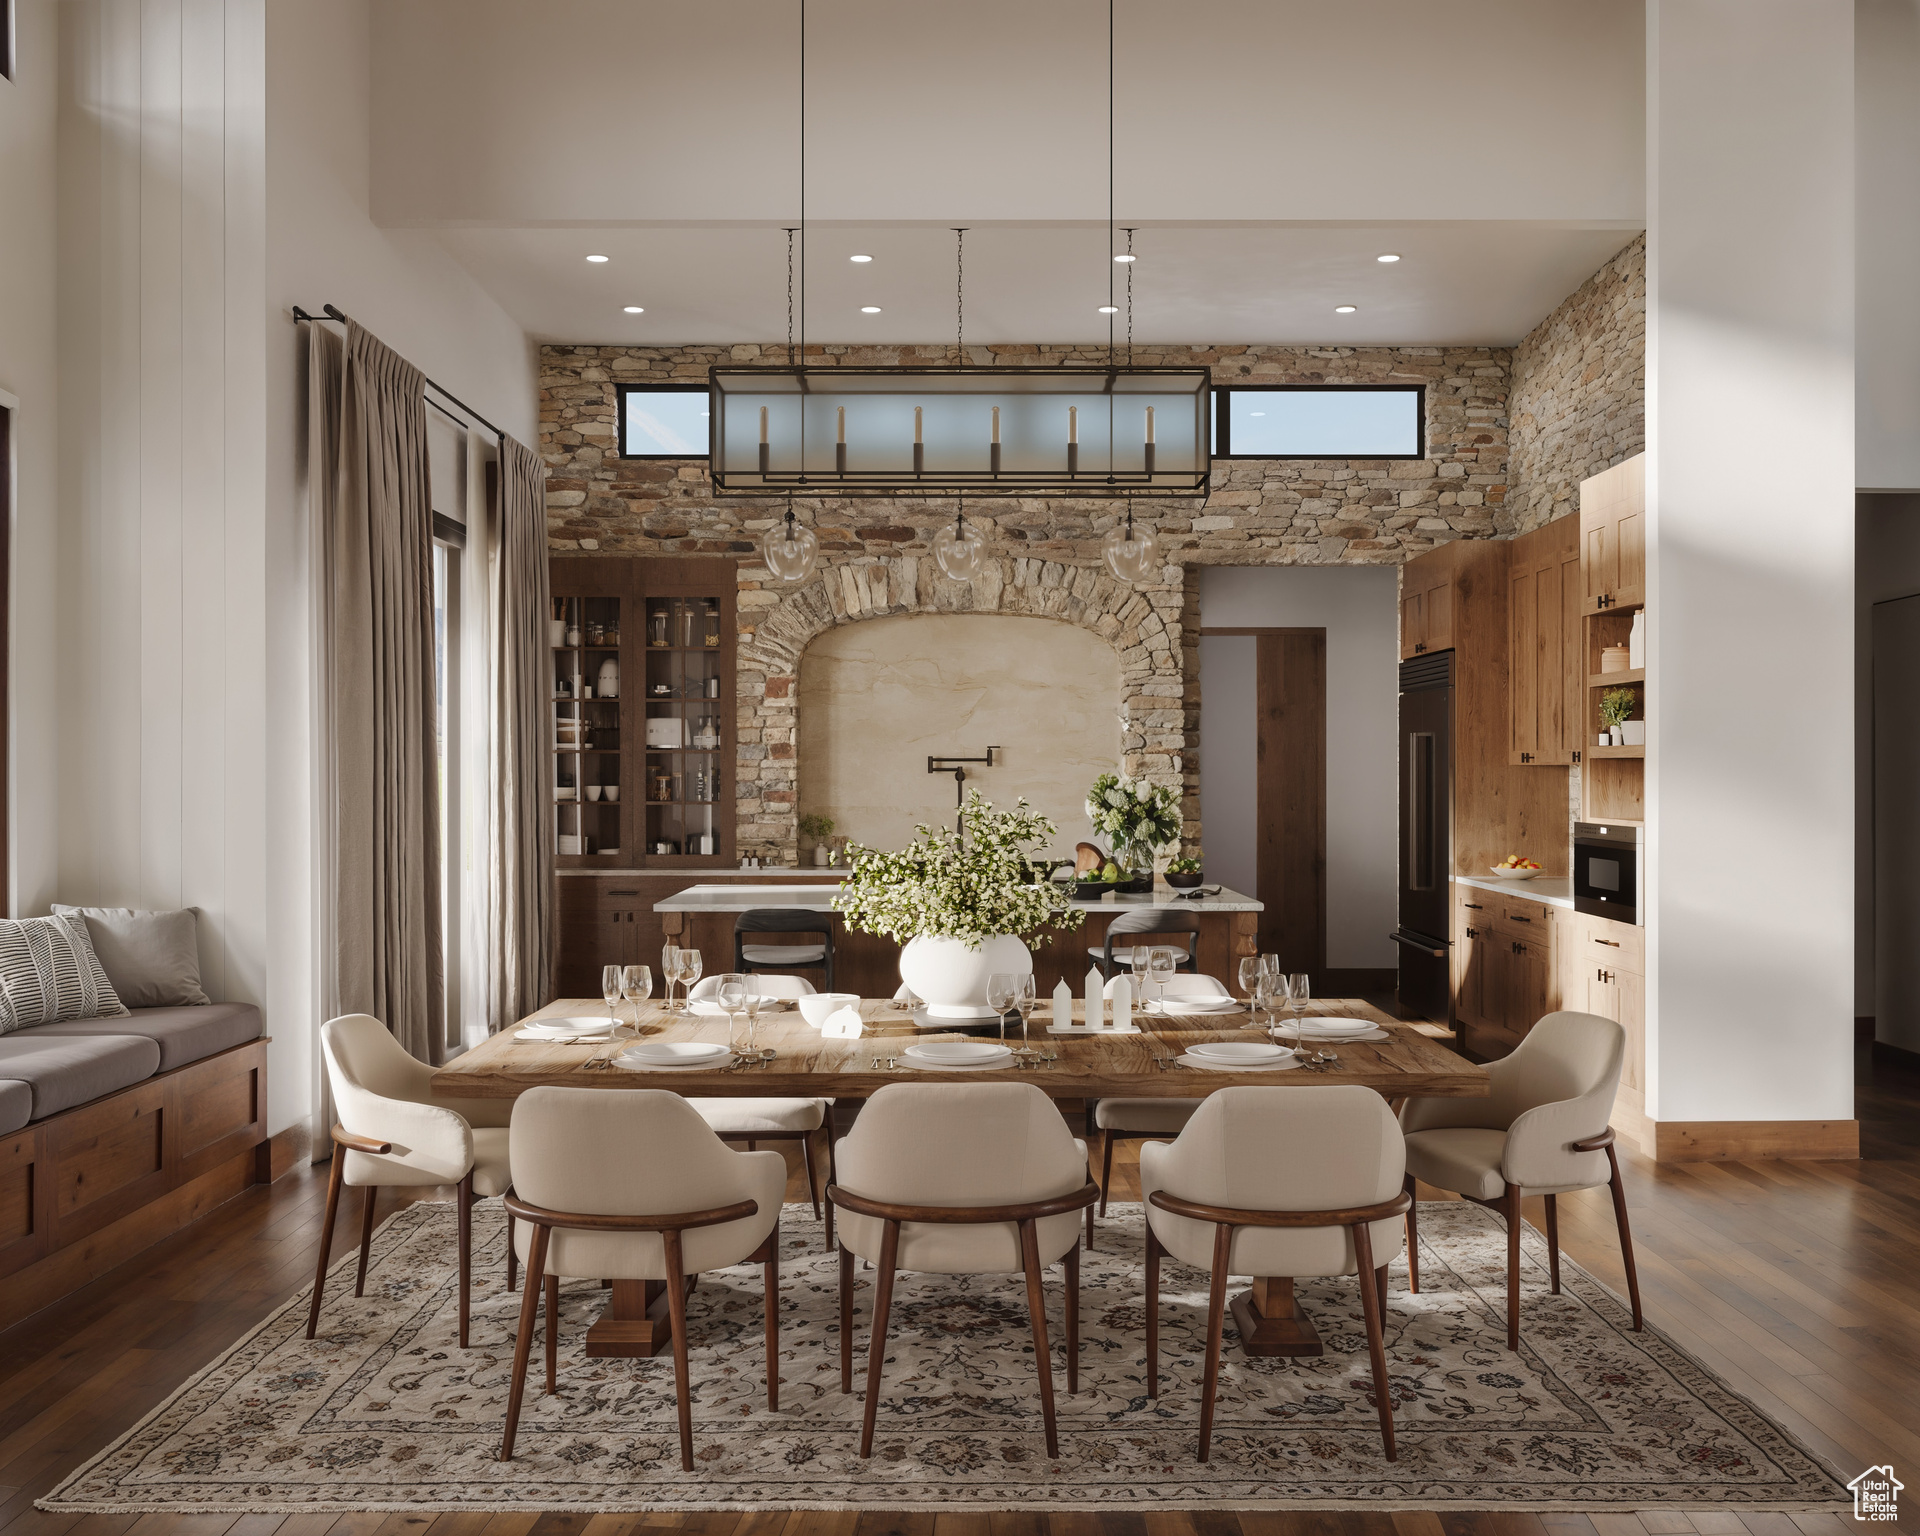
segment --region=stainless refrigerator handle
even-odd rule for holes
[[[1435,948],[1398,932],[1392,932],[1387,935],[1394,942],[1436,958],[1446,958],[1445,948]]]

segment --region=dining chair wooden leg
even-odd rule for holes
[[[822,1216],[819,1188],[816,1177],[811,1132],[800,1137],[804,1167],[813,1214],[816,1221],[821,1220]]]
[[[1419,1255],[1417,1184],[1415,1178],[1409,1174],[1404,1178],[1403,1187],[1410,1201],[1405,1220],[1409,1277],[1409,1291],[1413,1294],[1419,1294]]]
[[[559,1276],[549,1273],[544,1277],[546,1318],[545,1339],[546,1393],[551,1396],[557,1394],[557,1338],[559,1327]]]
[[[1149,1398],[1158,1398],[1158,1372],[1157,1368],[1159,1321],[1159,1291],[1161,1248],[1157,1237],[1149,1221],[1146,1234],[1145,1278],[1146,1292],[1146,1362],[1147,1394]]]
[[[1519,1346],[1521,1226],[1521,1205],[1519,1188],[1511,1184],[1506,1184],[1504,1206],[1507,1223],[1507,1326],[1509,1350],[1517,1353]]]
[[[378,1185],[367,1185],[365,1190],[359,1258],[356,1273],[355,1293],[356,1298],[362,1297],[369,1261],[371,1237],[373,1232],[378,1189]]]
[[[1216,1227],[1210,1281],[1206,1352],[1199,1438],[1199,1459],[1203,1464],[1209,1460],[1211,1435],[1220,1366],[1226,1289],[1231,1249],[1232,1227],[1221,1222]]]
[[[1103,1159],[1101,1181],[1101,1196],[1099,1206],[1099,1215],[1103,1220],[1107,1215],[1108,1202],[1112,1176],[1112,1166],[1115,1136],[1109,1129],[1103,1136]]]
[[[826,1106],[825,1125],[827,1136],[827,1190],[832,1190],[836,1177],[836,1137],[834,1123],[834,1105],[830,1104]],[[836,1210],[829,1193],[825,1202],[825,1237],[828,1252],[832,1252],[836,1244]]]
[[[315,1337],[329,1263],[337,1210],[343,1181],[343,1166],[347,1149],[336,1145],[331,1163],[324,1217],[306,1335],[309,1340]]]
[[[1057,1431],[1050,1349],[1047,1336],[1045,1301],[1035,1222],[1032,1217],[1020,1221],[1019,1231],[1029,1310],[1039,1381],[1047,1455],[1052,1459],[1058,1456]]]
[[[681,1279],[683,1262],[680,1231],[670,1229],[662,1233],[669,1315],[674,1364],[682,1471],[694,1471],[691,1425],[690,1382],[686,1311],[687,1290]]]
[[[1376,1289],[1383,1315],[1388,1304],[1389,1292],[1389,1265],[1383,1264],[1375,1269],[1374,1276],[1376,1284]]]
[[[530,1246],[528,1273],[515,1342],[514,1362],[511,1375],[510,1392],[499,1458],[503,1461],[511,1460],[523,1398],[537,1308],[541,1290],[539,1278],[543,1272],[549,1229],[535,1225]]]
[[[1620,1242],[1632,1313],[1634,1331],[1641,1331],[1643,1322],[1642,1308],[1623,1184],[1614,1147],[1610,1144],[1606,1149],[1610,1167],[1609,1185]]]
[[[888,1219],[884,1231],[881,1260],[878,1271],[872,1327],[868,1376],[860,1449],[861,1459],[869,1458],[874,1433],[889,1314],[896,1266],[900,1223]]]
[[[777,1218],[764,1246],[765,1337],[768,1411],[778,1411],[779,1353],[779,1227]]]
[[[853,1253],[843,1245],[839,1251],[839,1290],[841,1389],[843,1396],[852,1392],[852,1283]]]
[[[1551,1193],[1544,1197],[1545,1217],[1545,1233],[1549,1251],[1550,1287],[1552,1294],[1559,1295],[1561,1291],[1560,1268],[1560,1254],[1558,1240],[1557,1197]]]
[[[515,1242],[516,1220],[509,1213],[506,1223],[506,1288],[509,1295],[517,1288],[518,1267],[518,1257]]]
[[[471,1241],[472,1232],[471,1209],[474,1200],[471,1169],[457,1184],[455,1202],[456,1208],[458,1255],[458,1347],[464,1350],[468,1347],[470,1313]]]
[[[1069,1396],[1078,1393],[1079,1342],[1079,1253],[1077,1244],[1064,1254],[1065,1302],[1064,1328],[1067,1357],[1067,1379]]]
[[[1384,1295],[1368,1282],[1368,1272],[1373,1269],[1371,1236],[1367,1223],[1360,1223],[1351,1228],[1358,1264],[1357,1271],[1375,1393],[1386,1458],[1390,1462],[1397,1459],[1393,1422],[1392,1403],[1384,1346]],[[1383,1267],[1377,1273],[1383,1280],[1385,1272]]]

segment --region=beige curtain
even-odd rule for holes
[[[552,675],[547,622],[551,612],[545,526],[545,465],[532,450],[506,436],[500,442],[500,519],[491,608],[494,634],[489,908],[492,920],[487,1000],[488,1028],[496,1033],[549,1001],[554,940],[553,858],[555,830],[547,786],[553,770],[549,722]]]
[[[322,325],[310,326],[308,467],[316,568],[321,990],[325,1013],[365,1012],[379,1018],[415,1057],[437,1063],[444,1058],[442,931],[432,603],[432,554],[423,374],[350,321],[343,339]]]

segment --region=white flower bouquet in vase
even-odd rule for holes
[[[1157,851],[1177,841],[1182,827],[1178,792],[1143,778],[1107,772],[1099,776],[1089,791],[1085,809],[1096,831],[1108,840],[1114,861],[1127,877],[1119,889],[1134,893],[1151,893]]]
[[[903,945],[899,969],[906,986],[925,1003],[929,1017],[954,1021],[995,1019],[987,1000],[987,980],[991,974],[1032,972],[1032,958],[1024,940],[1050,927],[1077,927],[1083,918],[1061,886],[1028,879],[1028,857],[1050,846],[1058,832],[1053,823],[1020,800],[1012,810],[1000,811],[975,789],[960,815],[966,832],[917,824],[915,840],[905,849],[893,853],[853,844],[847,850],[851,868],[833,903],[850,930],[889,936]]]

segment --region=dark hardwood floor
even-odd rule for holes
[[[250,1193],[0,1336],[0,1536],[612,1536],[665,1526],[732,1536],[1218,1536],[1840,1536],[1852,1522],[1831,1515],[1423,1513],[904,1514],[835,1512],[681,1515],[373,1514],[276,1516],[42,1515],[31,1504],[80,1461],[113,1439],[310,1278],[324,1191],[322,1171],[304,1168]],[[1858,1105],[1864,1156],[1862,1162],[1657,1165],[1629,1156],[1625,1165],[1647,1315],[1849,1475],[1876,1462],[1920,1469],[1920,1094],[1920,1071],[1886,1062],[1870,1067],[1863,1050]],[[1575,1259],[1614,1287],[1623,1283],[1605,1190],[1561,1199],[1562,1243]],[[1137,1143],[1116,1150],[1117,1192],[1136,1196]],[[353,1244],[357,1222],[340,1223],[339,1250]]]

